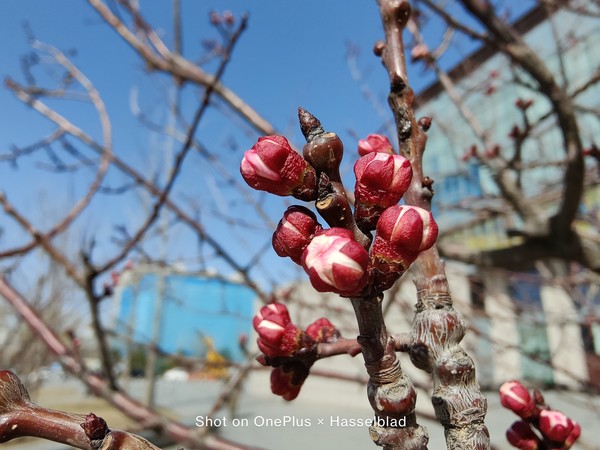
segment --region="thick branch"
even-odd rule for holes
[[[421,254],[411,268],[418,293],[417,310],[413,324],[413,344],[411,350],[411,359],[416,366],[434,375],[434,390],[432,401],[438,419],[444,427],[448,449],[490,449],[489,433],[483,421],[487,406],[476,379],[473,362],[459,345],[466,327],[452,306],[452,302],[443,264],[435,246]],[[405,197],[406,203],[430,210],[432,194],[430,181],[423,176],[422,158],[426,142],[425,132],[419,126],[414,115],[414,95],[407,78],[402,32],[408,20],[410,9],[408,2],[399,0],[380,0],[379,4],[387,41],[381,53],[382,61],[389,73],[390,83],[389,103],[396,120],[399,139],[403,153],[410,159],[413,167],[413,180]]]
[[[4,276],[0,275],[0,293],[15,309],[32,329],[42,340],[49,350],[57,356],[60,363],[66,370],[84,382],[89,389],[96,395],[104,399],[130,417],[142,423],[152,423],[168,437],[179,443],[193,447],[200,446],[207,449],[222,450],[247,449],[246,447],[226,441],[214,436],[201,437],[201,430],[194,427],[189,427],[163,416],[153,409],[149,408],[122,392],[116,392],[111,389],[104,379],[86,370],[71,353],[58,336],[56,332],[45,323],[31,306],[29,302],[10,285]]]

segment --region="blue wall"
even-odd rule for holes
[[[245,286],[213,278],[205,278],[177,275],[167,275],[165,279],[161,327],[158,343],[161,349],[170,352],[179,352],[189,356],[203,356],[206,349],[202,338],[209,335],[214,341],[215,347],[221,354],[224,350],[232,360],[240,362],[244,357],[238,347],[238,340],[241,334],[249,335],[251,331],[251,323],[254,312],[255,293]],[[159,292],[159,276],[155,274],[145,274],[138,283],[124,287],[118,314],[119,325],[116,327],[126,333],[127,328],[122,324],[134,323],[133,336],[136,342],[149,343],[153,333],[153,320]]]

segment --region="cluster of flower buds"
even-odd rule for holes
[[[325,132],[318,120],[305,110],[299,109],[301,128],[307,140],[302,156],[291,148],[287,140],[281,136],[262,137],[244,156],[241,165],[242,176],[251,187],[281,196],[290,195],[303,200],[317,200],[316,207],[332,228],[325,229],[320,225],[314,213],[303,206],[291,206],[284,214],[273,235],[272,244],[278,256],[288,257],[305,269],[314,288],[321,292],[333,292],[347,297],[382,291],[389,288],[417,257],[419,253],[431,247],[437,238],[438,227],[429,212],[413,206],[397,206],[400,200],[411,184],[413,168],[407,159],[395,153],[390,141],[383,135],[371,134],[358,142],[359,157],[354,167],[356,182],[354,191],[355,209],[351,211],[339,174],[339,167],[343,152],[342,142],[335,133]],[[377,230],[377,235],[373,242],[370,233]]]
[[[253,320],[253,324],[254,328],[258,334],[257,344],[262,353],[268,357],[289,356],[298,351],[304,344],[304,333],[291,322],[287,308],[282,303],[271,303],[261,308]]]
[[[228,26],[232,26],[235,22],[235,18],[233,14],[230,10],[227,10],[222,13],[218,13],[217,11],[212,11],[209,16],[212,25],[219,25],[224,24]]]
[[[327,318],[321,318],[309,325],[305,332],[292,323],[286,306],[280,303],[272,303],[262,307],[253,320],[254,327],[258,335],[257,344],[263,354],[258,359],[261,364],[273,367],[271,374],[271,389],[273,393],[280,396],[289,401],[295,399],[309,374],[310,368],[316,359],[316,346],[320,343],[333,343],[341,336],[339,332]]]
[[[519,381],[509,381],[500,386],[500,396],[501,404],[515,413],[522,419],[513,423],[506,433],[507,439],[511,445],[522,450],[536,450],[544,448],[570,449],[581,434],[581,428],[578,423],[574,421],[559,411],[550,409],[545,403],[543,397],[539,391],[535,390],[533,397],[529,392]],[[538,430],[539,434],[534,430]]]

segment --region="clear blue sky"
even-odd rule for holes
[[[376,2],[339,0],[291,2],[264,0],[259,2],[235,1],[184,1],[184,55],[193,60],[202,55],[202,40],[219,37],[208,21],[209,11],[230,9],[237,16],[246,11],[250,13],[249,27],[240,40],[224,78],[224,83],[299,146],[303,143],[297,126],[296,107],[303,106],[318,116],[327,128],[337,132],[346,144],[347,156],[344,171],[349,174],[355,157],[356,138],[381,129],[382,121],[391,119],[386,102],[388,82],[385,71],[371,50],[375,41],[383,37]],[[162,174],[166,149],[173,143],[149,132],[131,116],[130,101],[132,91],[138,92],[138,103],[156,121],[167,123],[164,101],[169,96],[170,82],[166,76],[148,75],[142,62],[84,0],[27,0],[0,3],[0,55],[2,75],[24,83],[20,59],[30,51],[23,25],[27,23],[36,38],[65,52],[72,50],[72,59],[96,86],[106,104],[112,121],[115,151],[149,177]],[[35,223],[52,223],[80,196],[92,173],[83,169],[70,177],[40,170],[39,165],[50,161],[45,153],[19,160],[19,170],[14,170],[5,163],[0,164],[0,188]],[[227,194],[219,201],[219,193],[205,197],[211,188],[211,172],[197,156],[191,156],[188,167],[172,195],[183,203],[196,201],[201,209],[204,221],[218,239],[223,239],[228,250],[243,253],[242,263],[266,244],[270,230],[249,231],[238,228],[231,230],[212,217],[214,212],[236,211],[236,216],[251,220],[253,212]],[[99,236],[98,259],[112,250],[113,223],[123,223],[133,231],[144,216],[135,213],[135,205],[149,200],[139,196],[129,199],[101,196],[78,223],[80,231],[69,238],[74,248],[85,239]],[[54,129],[49,122],[24,105],[5,89],[0,89],[0,156],[14,145],[29,145]],[[244,150],[251,147],[258,135],[225,114],[213,110],[203,121],[197,137],[212,151],[219,153],[238,178],[237,166]],[[172,41],[171,2],[141,2],[143,14],[169,45]],[[48,102],[79,126],[98,138],[99,128],[95,111],[76,103]],[[375,111],[349,72],[346,55],[349,42],[361,50],[358,63],[375,101],[383,107],[383,117]],[[290,275],[294,264],[280,261],[268,247],[264,259],[267,272],[257,276],[266,282]],[[198,248],[184,230],[175,227],[176,236],[169,246],[175,257],[191,257]],[[6,228],[4,236],[0,236],[0,250],[25,242],[22,234],[0,213],[0,227]],[[275,223],[291,199],[267,199],[266,206]],[[418,91],[432,80],[419,67],[411,68],[411,82]],[[184,90],[183,108],[189,121],[198,95],[193,89]],[[49,87],[56,68],[45,65],[37,69],[42,84]],[[447,65],[451,64],[474,47],[466,41],[447,57]],[[128,180],[113,170],[108,180],[109,186],[119,186]],[[430,31],[439,35],[435,25]]]

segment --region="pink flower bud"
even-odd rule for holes
[[[322,229],[317,220],[316,216],[311,211],[304,207],[300,206],[291,206],[286,210],[273,235],[272,242],[273,247],[278,255],[282,257],[289,257],[298,264],[301,264],[300,260],[302,253],[314,236],[314,234]]]
[[[317,233],[303,253],[301,258],[303,267],[308,274],[312,285],[318,292],[333,292],[344,295],[357,294],[367,283],[367,269],[369,258],[367,251],[353,239],[352,232],[346,229],[336,227]]]
[[[302,348],[304,341],[304,333],[297,327],[293,324],[289,324],[283,328],[283,329],[278,337],[274,338],[272,333],[267,336],[263,336],[259,331],[259,339],[256,341],[260,351],[269,357],[290,356]]]
[[[360,156],[364,156],[371,153],[375,152],[379,152],[389,154],[393,154],[395,153],[391,144],[387,137],[383,135],[379,134],[369,134],[366,138],[358,141],[358,152]]]
[[[302,363],[296,362],[273,368],[271,372],[271,391],[275,394],[281,396],[288,401],[294,400],[298,395],[301,388],[309,373],[309,369],[305,367]]]
[[[522,421],[515,421],[506,432],[506,437],[510,444],[521,450],[537,450],[540,442],[539,438],[532,429],[529,423]]]
[[[246,152],[242,160],[240,170],[245,181],[254,189],[266,191],[276,195],[284,196],[291,195],[304,200],[314,200],[316,196],[316,172],[299,154],[292,149],[285,137],[274,135],[259,138],[257,143],[250,150]]]
[[[509,409],[522,418],[528,418],[532,416],[536,408],[535,402],[526,388],[518,381],[508,381],[501,386],[499,392],[501,403],[505,408]]]
[[[294,325],[291,322],[287,308],[283,304],[277,303],[272,303],[261,308],[253,320],[253,325],[259,336],[257,343],[259,348],[265,355],[270,357],[283,356],[289,356],[299,349],[301,345],[302,332]]]
[[[323,342],[329,343],[334,342],[340,337],[340,333],[335,327],[328,319],[324,318],[320,318],[308,326],[306,330],[306,334],[311,337],[314,341],[318,343]]]
[[[408,159],[398,155],[377,152],[368,154],[362,157],[355,163],[354,172],[356,177],[355,196],[357,201],[367,204],[374,204],[384,207],[388,207],[397,204],[410,185],[412,178],[412,167]]]
[[[396,205],[385,210],[379,219],[377,225],[377,237],[386,241],[396,250],[417,253],[425,250],[433,246],[437,238],[438,228],[430,212],[416,206]]]
[[[564,448],[567,449],[573,446],[573,445],[581,435],[581,427],[577,422],[572,420],[573,428],[571,432],[564,442]]]
[[[438,232],[438,228],[430,212],[414,206],[404,206],[396,205],[385,210],[377,222],[377,233],[371,248],[371,277],[370,282],[375,290],[382,291],[389,289],[417,258],[420,252],[430,248],[435,242]]]
[[[573,422],[565,415],[562,412],[553,410],[541,410],[539,418],[539,429],[545,437],[551,441],[558,443],[563,443],[570,435],[574,428]]]

